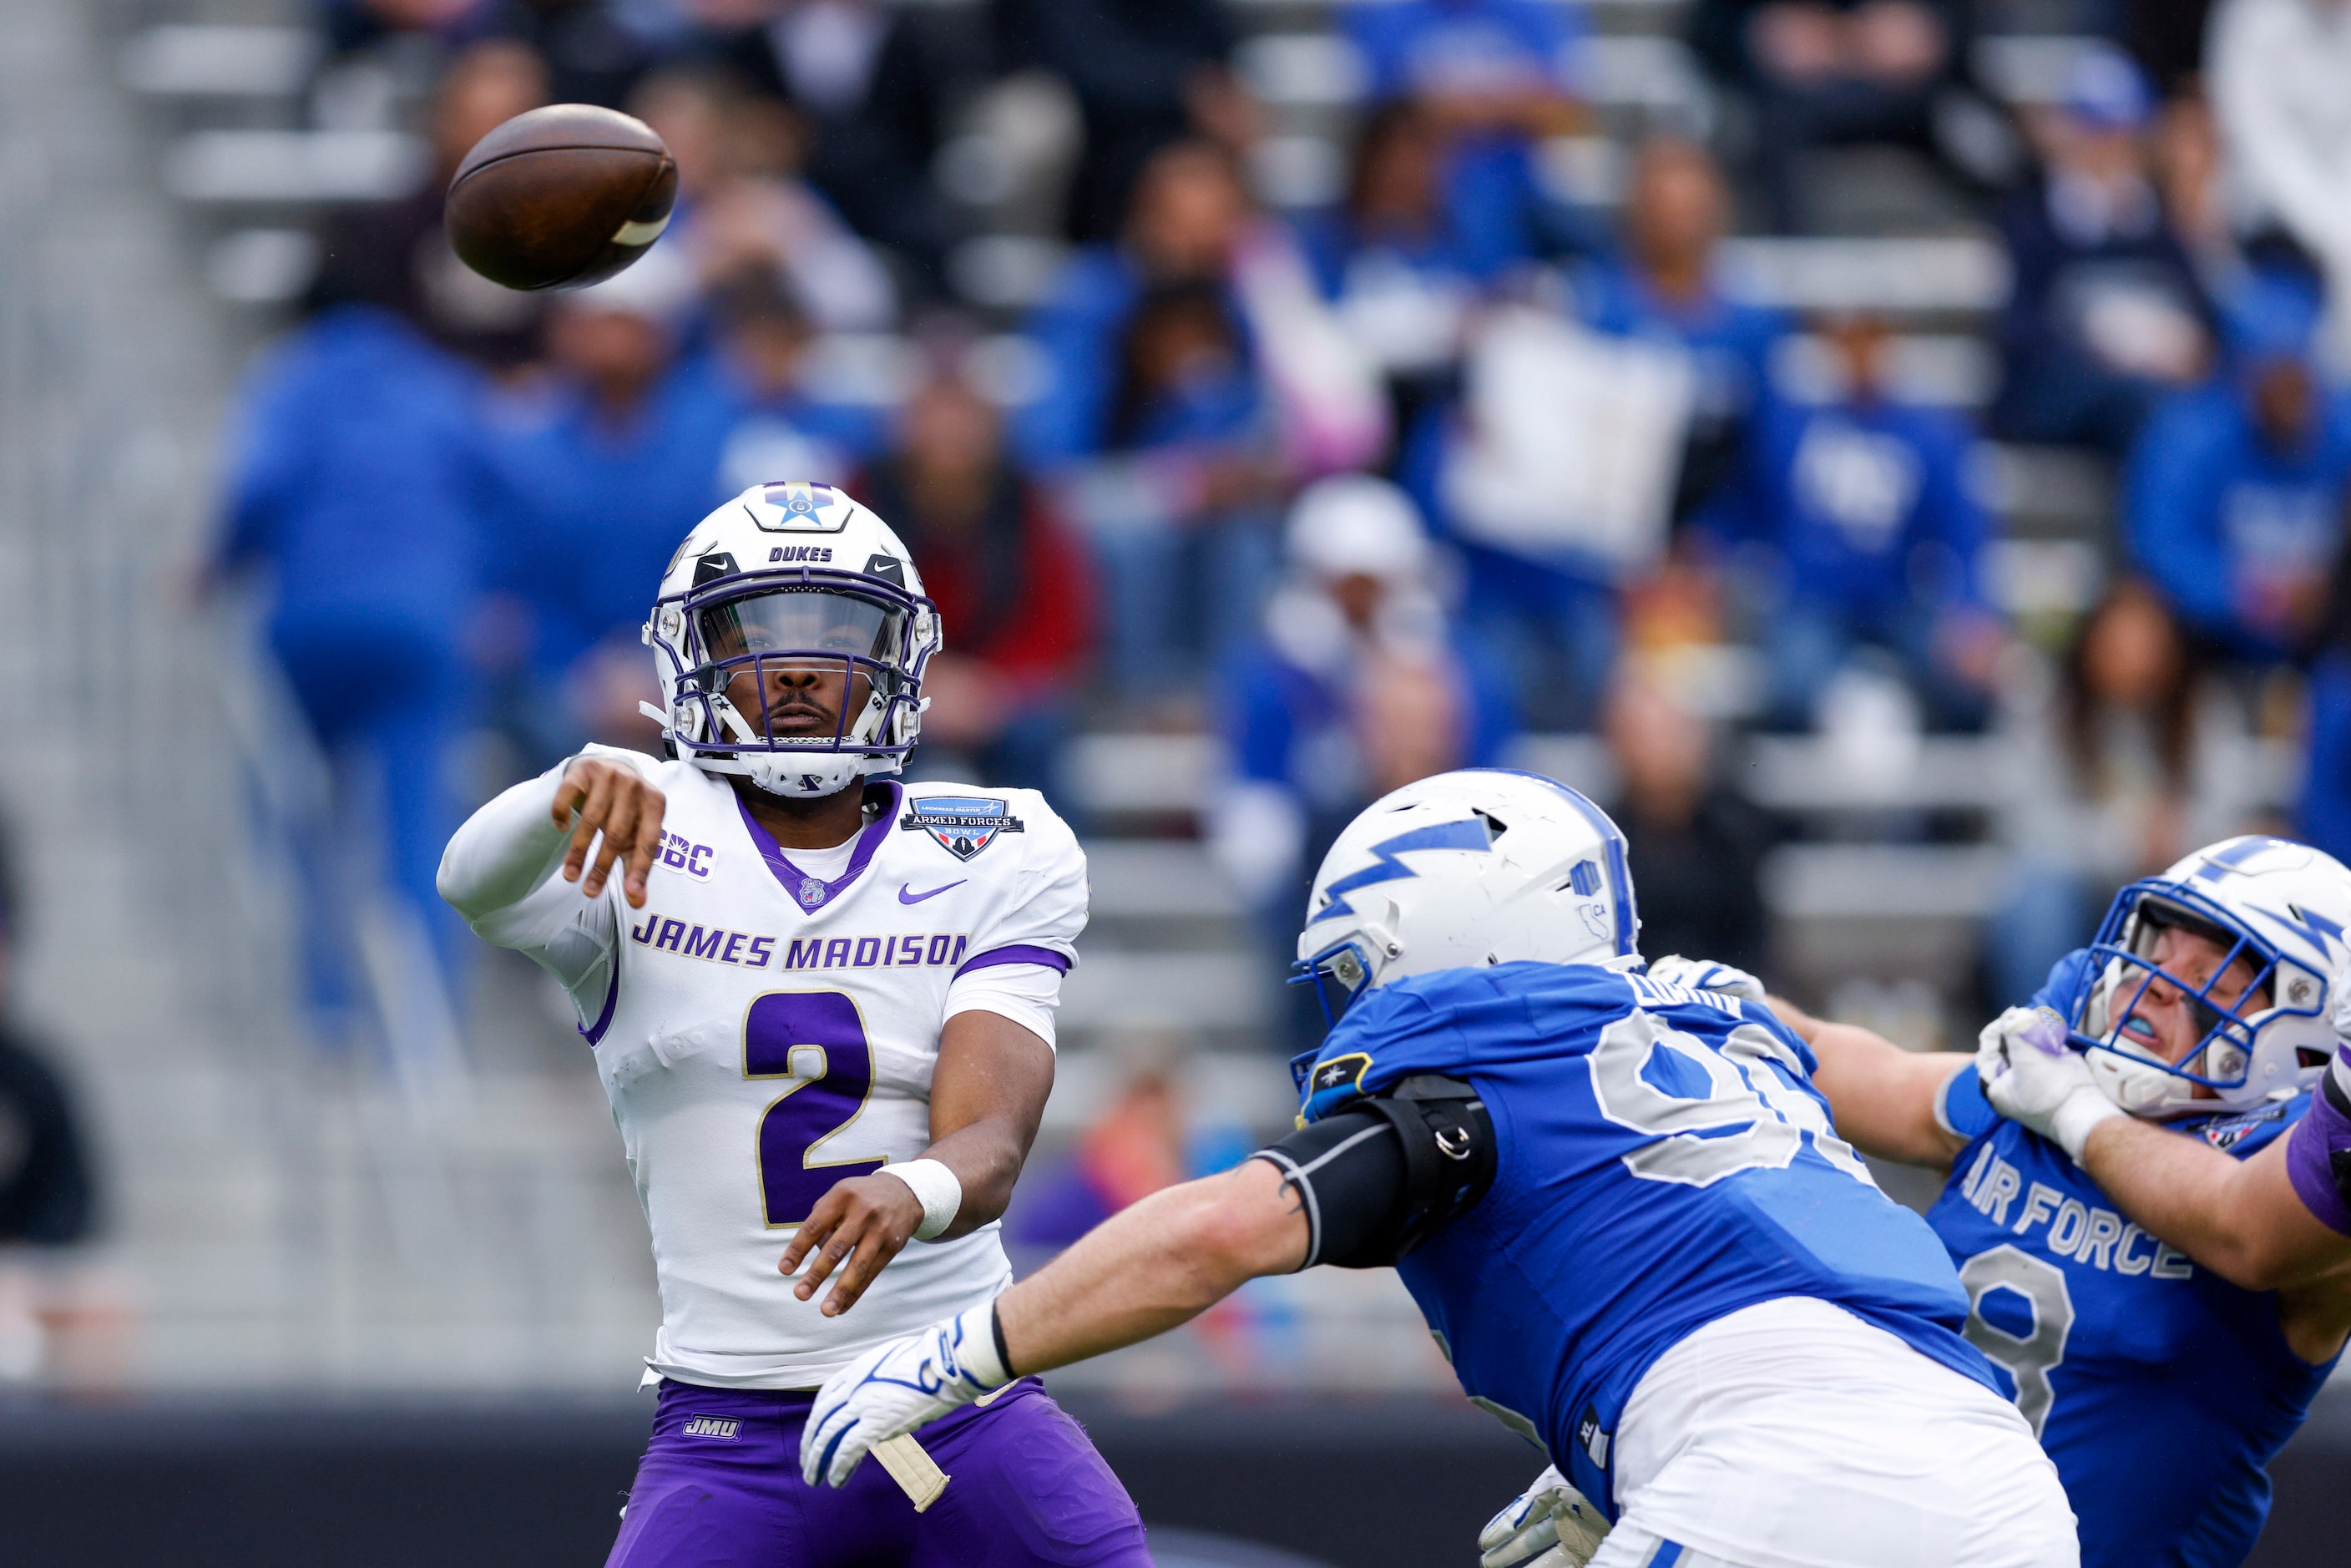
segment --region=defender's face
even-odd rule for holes
[[[2254,959],[2241,956],[2222,968],[2230,950],[2204,936],[2177,927],[2161,927],[2139,946],[2147,961],[2161,971],[2144,986],[2120,1031],[2123,1039],[2167,1063],[2179,1065],[2207,1035],[2214,1021],[2206,1009],[2231,1009],[2243,998],[2258,973]],[[2173,979],[2193,988],[2211,987],[2201,1003]],[[2126,977],[2122,995],[2126,999],[2137,977]],[[2268,1006],[2266,996],[2256,996],[2257,1008]]]
[[[725,696],[757,734],[771,739],[827,739],[843,732],[872,698],[873,669],[857,659],[888,659],[895,650],[904,612],[832,591],[787,591],[727,601],[699,612],[708,666],[716,666]]]

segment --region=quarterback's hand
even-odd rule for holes
[[[2066,1023],[2052,1009],[2045,1008],[2010,1008],[1981,1030],[1975,1064],[1988,1100],[2000,1113],[2056,1142],[2078,1164],[2091,1130],[2101,1121],[2126,1113],[2096,1086],[2085,1054],[2072,1048]]]
[[[1528,1490],[1489,1521],[1479,1535],[1480,1568],[1584,1568],[1612,1526],[1554,1466],[1540,1474]]]
[[[924,1205],[904,1180],[878,1174],[839,1180],[819,1201],[789,1241],[778,1263],[779,1271],[789,1277],[808,1260],[808,1270],[793,1289],[799,1301],[810,1301],[828,1276],[840,1266],[841,1275],[820,1311],[828,1317],[848,1312],[882,1269],[903,1249],[925,1220]]]
[[[580,882],[582,894],[593,899],[602,892],[616,858],[624,864],[623,891],[630,905],[640,909],[645,904],[649,874],[662,846],[665,797],[627,764],[583,755],[571,763],[556,790],[551,813],[556,825],[571,830],[561,873],[567,881]],[[601,835],[591,864],[590,847]]]
[[[828,1379],[818,1393],[804,1427],[800,1455],[802,1479],[808,1485],[841,1486],[874,1445],[915,1429],[1013,1381],[998,1351],[993,1301],[954,1318],[872,1349]]]
[[[1707,960],[1687,958],[1674,954],[1651,962],[1646,973],[1649,978],[1694,989],[1710,990],[1762,1003],[1767,999],[1767,989],[1756,977],[1737,967]]]
[[[2346,951],[2346,956],[2335,968],[2330,977],[2330,1020],[2340,1042],[2351,1047],[2351,951]]]

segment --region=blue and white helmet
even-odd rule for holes
[[[1538,774],[1502,769],[1466,769],[1437,775],[1397,789],[1365,809],[1336,839],[1316,874],[1297,949],[1296,980],[1315,985],[1332,1022],[1362,993],[1399,977],[1444,969],[1526,960],[1562,964],[1637,963],[1638,919],[1623,834],[1607,815],[1582,794]]]
[[[2125,1111],[2147,1118],[2252,1108],[2314,1082],[2333,1056],[2337,1040],[2329,1017],[2331,977],[2346,953],[2346,927],[2351,927],[2351,870],[2318,850],[2277,838],[2253,835],[2231,838],[2192,853],[2159,875],[2132,883],[2118,894],[2092,944],[2093,958],[2070,1008],[2069,1023],[2101,1089]],[[2158,979],[2185,996],[2204,1030],[2197,1044],[2176,1064],[2163,1062],[2123,1033],[2147,988]],[[2150,957],[2158,931],[2183,927],[2218,944],[2228,955],[2202,983],[2162,970]],[[2211,999],[2215,985],[2240,958],[2252,966],[2253,978],[2228,1006]]]
[[[836,487],[798,481],[754,486],[697,522],[671,560],[642,637],[653,651],[664,706],[644,705],[678,756],[707,772],[743,775],[769,794],[812,797],[834,793],[861,778],[901,769],[920,732],[923,671],[942,644],[940,621],[904,545],[881,517]],[[763,714],[742,714],[725,694],[734,675],[780,664],[837,666],[845,675],[842,714],[832,736],[774,737]],[[867,685],[862,703],[854,696],[861,675]]]

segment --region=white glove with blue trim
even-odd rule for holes
[[[1612,1526],[1554,1466],[1541,1473],[1524,1494],[1492,1518],[1479,1538],[1481,1568],[1585,1568]]]
[[[2098,1088],[2084,1053],[2073,1048],[2065,1021],[2052,1009],[2014,1007],[2006,1010],[1980,1030],[1976,1067],[1989,1102],[2001,1114],[2054,1141],[2077,1165],[2092,1129],[2102,1121],[2126,1113]]]
[[[1649,978],[1698,990],[1710,990],[1762,1003],[1768,993],[1762,982],[1748,972],[1725,964],[1670,955],[1650,963],[1646,973]]]
[[[998,1350],[992,1301],[951,1319],[872,1349],[828,1379],[818,1393],[804,1427],[800,1456],[803,1481],[839,1488],[875,1445],[914,1430],[1013,1381]]]

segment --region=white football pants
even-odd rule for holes
[[[1784,1299],[1748,1308],[1706,1326],[1674,1347],[1642,1376],[1618,1424],[1616,1479],[1619,1521],[1590,1568],[2079,1568],[2075,1521],[2053,1466],[2011,1403],[1840,1308],[1812,1299]]]

